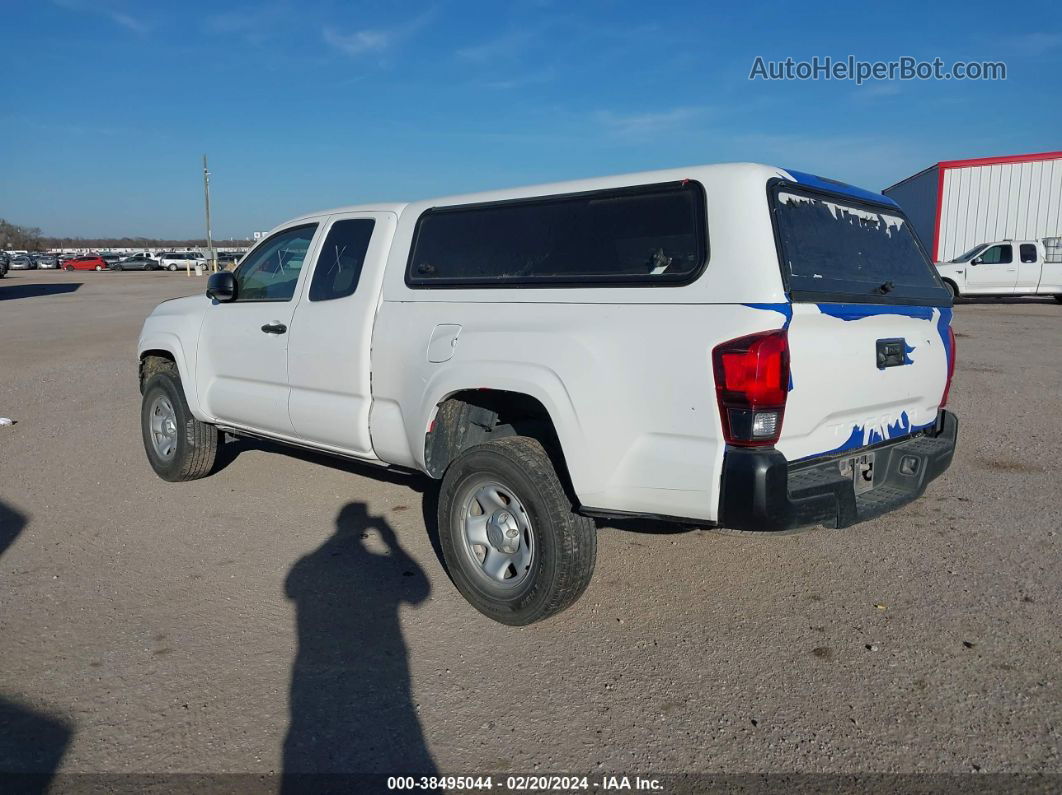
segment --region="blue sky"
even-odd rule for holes
[[[0,217],[57,235],[203,236],[200,156],[210,155],[216,236],[245,236],[305,211],[365,201],[413,199],[472,190],[697,163],[753,160],[822,174],[878,190],[938,160],[1062,149],[1062,12],[1058,3],[784,3],[508,2],[361,3],[332,0],[155,3],[135,0],[0,0],[6,33],[0,53]],[[769,82],[748,80],[753,60],[851,55],[861,59],[1005,60],[1009,69],[1006,82]]]

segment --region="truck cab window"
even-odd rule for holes
[[[372,219],[347,219],[336,221],[332,226],[318,256],[309,291],[309,301],[331,300],[348,296],[355,292],[375,223]]]
[[[237,285],[237,301],[289,301],[293,296],[307,251],[316,229],[316,223],[287,229],[278,233],[258,246],[240,266],[235,273]]]
[[[1012,248],[1009,244],[990,246],[979,258],[983,264],[1008,264],[1012,262]]]
[[[1022,263],[1035,263],[1037,260],[1037,255],[1036,246],[1033,244],[1020,244],[1020,259]]]

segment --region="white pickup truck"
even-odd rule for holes
[[[1062,238],[1055,237],[1042,240],[1006,240],[980,244],[951,261],[936,263],[937,271],[953,297],[972,295],[1049,295],[1062,303]]]
[[[950,465],[957,436],[957,417],[944,409],[956,358],[950,298],[897,205],[884,196],[813,175],[756,164],[727,164],[642,173],[399,204],[372,204],[305,215],[275,228],[244,257],[236,271],[211,275],[205,294],[163,302],[146,320],[139,341],[142,434],[149,463],[164,480],[179,481],[208,476],[225,433],[271,439],[383,466],[418,470],[439,481],[438,533],[449,573],[460,592],[482,613],[506,624],[526,624],[565,609],[586,589],[596,562],[596,517],[647,517],[742,530],[781,531],[816,525],[846,527],[909,503]]]

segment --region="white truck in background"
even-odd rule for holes
[[[1005,240],[979,244],[954,260],[936,263],[937,272],[954,298],[963,296],[1050,295],[1062,304],[1062,237],[1051,237],[1040,240]]]
[[[951,464],[959,423],[945,406],[955,364],[951,299],[896,203],[879,194],[797,171],[745,163],[655,171],[399,204],[373,204],[308,214],[273,229],[232,271],[212,274],[205,294],[164,301],[145,321],[138,344],[142,436],[148,460],[161,479],[180,482],[210,475],[225,434],[265,438],[383,466],[419,471],[439,482],[438,533],[447,568],[458,590],[482,613],[505,624],[528,624],[572,605],[590,582],[596,559],[596,518],[646,517],[741,530],[782,531],[817,525],[846,527],[911,503]]]

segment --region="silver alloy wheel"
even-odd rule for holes
[[[522,585],[528,578],[535,555],[534,533],[527,511],[511,489],[483,475],[469,480],[455,504],[455,519],[461,526],[461,546],[471,571],[484,589],[497,593],[507,593]]]
[[[149,413],[150,433],[153,447],[157,455],[164,460],[171,460],[175,454],[177,443],[177,433],[176,414],[170,399],[165,395],[159,395],[153,402]]]

